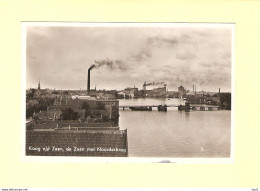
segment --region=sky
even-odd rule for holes
[[[36,88],[40,80],[41,88],[62,89],[87,89],[87,80],[88,68],[94,64],[95,67],[91,70],[91,90],[95,87],[98,89],[112,89],[121,90],[127,87],[137,87],[141,89],[144,82],[166,82],[168,90],[176,91],[180,85],[191,91],[194,84],[197,90],[212,91],[217,92],[220,87],[222,91],[231,92],[231,47],[232,31],[229,25],[223,27],[199,26],[194,25],[186,26],[162,26],[158,25],[152,26],[124,26],[114,25],[112,26],[44,26],[27,26],[26,41],[26,88]]]

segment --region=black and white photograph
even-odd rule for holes
[[[233,140],[233,128],[234,68],[233,50],[234,24],[200,23],[81,23],[23,22],[23,37],[24,43],[23,50],[25,74],[24,85],[24,108],[25,156],[96,157],[100,157],[141,158],[163,158],[162,162],[166,162],[171,159],[186,158],[215,158],[228,159],[232,157]]]

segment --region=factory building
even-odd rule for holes
[[[179,97],[181,97],[185,95],[186,93],[186,92],[183,86],[182,85],[179,87],[178,88]]]
[[[167,85],[163,82],[144,82],[143,87],[143,91],[142,91],[145,97],[167,97],[167,89],[166,91]]]
[[[155,88],[149,91],[150,90],[146,91],[146,96],[149,97],[166,97],[167,94],[166,90],[166,86],[164,87]]]

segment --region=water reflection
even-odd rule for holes
[[[188,120],[190,116],[190,111],[184,111],[185,115],[185,119],[187,119]]]

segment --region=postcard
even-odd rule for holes
[[[202,161],[209,160],[230,161],[234,156],[234,61],[234,24],[200,23],[75,23],[43,22],[22,22],[22,29],[22,62],[24,83],[22,88],[23,96],[23,154],[25,158],[32,158],[49,159],[57,157],[63,160],[74,158],[86,161],[157,162]]]

